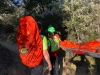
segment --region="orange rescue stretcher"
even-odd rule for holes
[[[62,41],[59,42],[61,43],[59,43],[62,49],[68,52],[70,52],[78,54],[82,54],[94,57],[99,58],[100,58],[100,42],[96,40],[93,40],[88,42],[80,43],[76,43],[66,40]]]

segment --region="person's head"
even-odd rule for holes
[[[55,28],[51,25],[50,25],[47,30],[49,34],[50,36],[50,34],[54,34],[55,32]]]
[[[41,22],[37,22],[38,27],[41,34],[42,27],[42,23]]]

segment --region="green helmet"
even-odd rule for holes
[[[54,33],[55,32],[55,28],[53,26],[49,26],[47,31],[51,33]]]

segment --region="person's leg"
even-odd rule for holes
[[[81,59],[81,60],[79,61],[84,62],[85,56],[86,55],[80,55]]]
[[[54,68],[56,57],[52,56],[50,56],[50,58],[52,66],[52,70],[50,72],[51,75],[54,75]]]
[[[59,73],[59,69],[58,60],[59,59],[57,55],[56,57],[55,63],[54,67],[56,75],[60,74]]]
[[[43,68],[42,64],[40,65],[39,65],[33,68],[31,68],[31,75],[42,75]]]

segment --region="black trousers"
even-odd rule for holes
[[[31,75],[42,75],[43,69],[43,65],[41,64],[33,68],[31,68]]]
[[[50,73],[52,75],[58,75],[59,70],[58,61],[58,56],[50,56],[50,58],[52,66],[52,71],[51,69]],[[55,73],[56,73],[57,74],[55,74]]]

